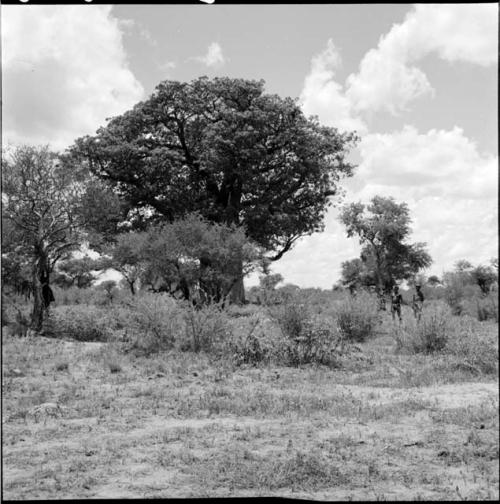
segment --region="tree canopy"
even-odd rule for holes
[[[357,236],[362,246],[360,261],[353,260],[342,265],[343,281],[347,284],[355,279],[361,284],[376,285],[380,292],[388,292],[397,281],[413,279],[419,270],[430,266],[432,260],[426,249],[426,243],[418,243],[410,244],[406,242],[411,230],[410,225],[411,221],[408,207],[406,203],[396,203],[394,199],[375,196],[367,206],[361,203],[353,203],[344,207],[339,218],[347,228],[347,237]]]
[[[132,231],[118,235],[115,245],[108,249],[106,266],[115,268],[123,274],[133,294],[138,280],[145,287],[157,292],[164,291],[188,300],[192,299],[203,302],[211,300],[219,301],[226,297],[233,286],[239,279],[229,267],[238,259],[242,262],[241,275],[247,274],[258,265],[262,255],[259,247],[248,240],[242,228],[232,225],[214,223],[206,220],[198,214],[191,214],[172,223],[164,223],[153,225],[146,231]]]
[[[354,133],[339,133],[336,129],[320,125],[316,118],[306,118],[295,100],[264,93],[264,82],[242,79],[201,77],[189,83],[170,81],[161,82],[150,97],[123,114],[112,119],[94,135],[78,139],[71,150],[72,155],[88,163],[90,170],[108,183],[128,206],[130,220],[137,229],[152,221],[173,221],[195,210],[212,222],[243,225],[248,236],[272,255],[271,259],[279,259],[299,237],[322,229],[325,211],[331,203],[330,197],[339,193],[339,182],[342,177],[352,175],[353,166],[344,159],[356,140]]]
[[[70,253],[78,248],[81,242],[81,218],[80,214],[82,190],[80,174],[61,164],[57,156],[46,147],[21,146],[2,155],[2,189],[6,199],[2,198],[2,254],[21,264],[28,265],[31,270],[31,288],[34,298],[34,303],[31,324],[33,329],[39,330],[43,320],[43,308],[47,301],[42,293],[47,292],[50,274],[59,260],[69,257]]]

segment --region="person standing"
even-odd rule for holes
[[[424,296],[421,290],[421,285],[416,283],[415,287],[416,291],[413,295],[412,304],[412,306],[415,318],[419,321],[420,321],[422,314],[424,300]]]
[[[393,322],[397,313],[400,324],[402,321],[401,311],[401,307],[403,300],[402,296],[399,292],[399,286],[395,285],[391,294],[391,311]]]

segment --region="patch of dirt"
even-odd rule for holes
[[[455,489],[458,484],[462,497],[498,496],[498,420],[487,411],[499,406],[498,383],[461,383],[409,388],[338,384],[336,373],[321,369],[241,368],[216,384],[216,371],[190,356],[177,375],[178,360],[167,356],[160,362],[166,371],[158,376],[155,370],[123,356],[123,371],[114,375],[98,361],[98,367],[87,354],[100,352],[105,343],[66,341],[43,338],[35,351],[51,350],[44,362],[26,363],[26,376],[10,380],[9,407],[14,413],[23,409],[22,399],[31,401],[47,389],[47,400],[56,401],[65,394],[69,415],[50,417],[38,422],[28,417],[3,424],[4,491],[7,498],[144,498],[256,496],[261,495],[320,500],[391,500],[460,498]],[[339,485],[303,487],[295,492],[292,485],[277,489],[263,488],[253,480],[246,480],[246,468],[251,467],[258,475],[259,464],[266,468],[297,468],[292,464],[303,455],[312,462],[312,471],[326,460],[348,475]],[[175,409],[175,401],[195,399],[206,393],[215,403],[234,400],[234,391],[254,393],[258,390],[278,398],[283,393],[294,407],[277,417],[271,405],[266,417],[266,402],[258,415],[263,418],[209,415],[211,410]],[[341,411],[335,412],[335,399],[311,411],[307,408],[311,398],[340,398]],[[468,407],[489,420],[481,426],[468,419],[475,415],[446,411]],[[54,372],[54,359],[67,352],[69,372]],[[234,455],[236,467],[221,464],[228,471],[219,478],[218,465]],[[168,416],[171,411],[192,412],[191,418]],[[231,485],[231,470],[236,476]],[[210,401],[199,403],[207,408]]]
[[[375,404],[389,404],[406,400],[411,399],[431,402],[433,406],[442,409],[465,407],[479,404],[489,399],[498,402],[499,394],[498,384],[494,383],[458,383],[414,388],[405,388],[375,387],[351,385],[339,385],[334,389],[350,394],[361,400],[371,402]]]

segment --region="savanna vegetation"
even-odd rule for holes
[[[475,266],[463,259],[441,277],[424,275],[432,261],[425,243],[410,243],[411,217],[406,203],[375,196],[369,205],[350,203],[339,212],[348,235],[360,239],[361,257],[342,263],[342,277],[331,290],[299,288],[272,271],[272,264],[290,250],[298,238],[322,230],[324,216],[330,204],[340,203],[341,181],[356,169],[344,160],[357,139],[305,117],[295,101],[264,93],[264,82],[202,78],[190,83],[162,82],[151,97],[98,130],[95,136],[78,139],[67,152],[56,154],[45,148],[22,146],[3,152],[2,235],[2,369],[3,493],[7,499],[257,496],[268,495],[334,500],[499,499],[498,459],[498,261]],[[402,286],[402,322],[393,321],[387,301],[394,285]],[[425,300],[421,320],[412,311],[414,285],[421,285]],[[243,279],[249,272],[260,272],[260,285],[244,290]],[[111,268],[121,274],[121,282],[101,277]]]

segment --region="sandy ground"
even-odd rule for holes
[[[272,495],[319,500],[377,500],[498,498],[498,414],[499,392],[497,382],[467,382],[419,387],[352,385],[336,383],[334,372],[317,378],[313,371],[289,370],[277,372],[273,369],[240,369],[217,381],[216,370],[169,364],[165,373],[143,372],[139,365],[127,362],[123,371],[114,375],[95,374],[89,369],[106,347],[100,343],[56,342],[46,339],[39,342],[43,349],[57,348],[50,358],[66,356],[71,370],[61,374],[43,368],[41,356],[36,369],[25,366],[20,377],[10,377],[4,394],[8,399],[3,417],[3,490],[6,499],[83,498],[211,497]],[[271,410],[252,415],[229,414],[224,410],[201,409],[193,414],[172,414],[167,403],[185,397],[200,401],[213,396],[222,405],[221,399],[249,394],[248,401],[255,400],[252,387],[272,393],[276,403],[283,399],[309,402],[313,396],[331,402],[312,411],[296,410],[279,414]],[[21,399],[40,392],[43,383],[52,390],[71,390],[62,413],[39,420],[15,413]],[[313,462],[302,471],[310,471],[312,481],[273,487],[265,470],[292,473],[301,456]],[[336,467],[344,475],[335,485],[314,473],[314,459]],[[362,414],[347,414],[343,404],[354,404]]]

